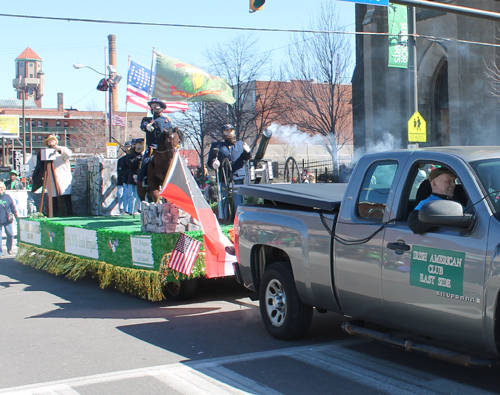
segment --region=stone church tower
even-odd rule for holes
[[[15,67],[16,77],[13,81],[13,86],[17,91],[17,99],[23,99],[23,93],[26,101],[34,101],[37,108],[41,108],[41,99],[44,93],[44,73],[42,70],[42,59],[28,46],[15,60]]]
[[[427,123],[427,141],[419,146],[480,145],[500,145],[500,105],[492,90],[489,69],[500,68],[500,23],[468,16],[416,8],[417,57],[418,110]],[[389,41],[387,35],[356,35],[356,66],[353,78],[354,146],[361,151],[374,144],[388,140],[388,134],[395,138],[394,148],[406,148],[408,143],[407,123],[414,111],[413,74],[410,69],[388,67]],[[370,33],[388,33],[388,9],[384,7],[356,4],[356,31]],[[500,2],[493,0],[455,0],[453,5],[480,9],[485,11],[500,12]],[[445,5],[449,1],[439,1]]]

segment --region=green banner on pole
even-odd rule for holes
[[[388,10],[389,52],[388,67],[403,68],[408,68],[409,53],[408,50],[408,17],[407,6],[389,3]]]

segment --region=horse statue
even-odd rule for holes
[[[175,127],[161,132],[158,138],[158,146],[147,166],[147,180],[148,186],[144,187],[142,183],[138,183],[137,190],[139,197],[143,202],[146,198],[147,194],[150,202],[157,202],[159,199],[160,189],[163,183],[174,156],[175,150],[183,140],[183,133],[176,127]]]

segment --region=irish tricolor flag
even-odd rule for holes
[[[234,270],[232,264],[236,258],[232,255],[227,254],[225,248],[234,245],[221,231],[217,218],[207,202],[204,198],[194,178],[177,151],[174,157],[167,175],[163,189],[160,194],[164,198],[178,206],[200,222],[204,235],[205,258],[206,274],[208,278],[220,277],[234,274]]]

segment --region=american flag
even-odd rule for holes
[[[184,233],[181,233],[172,253],[169,262],[169,267],[183,274],[190,275],[199,250],[201,246],[201,243],[194,239],[185,235]]]
[[[112,125],[115,126],[120,126],[124,127],[126,126],[125,122],[125,118],[126,117],[113,114],[112,117]],[[109,125],[109,114],[106,114],[106,124]]]
[[[127,83],[127,91],[126,102],[133,104],[144,109],[149,109],[147,103],[150,99],[150,85],[155,77],[155,73],[151,73],[149,69],[134,61],[130,60]],[[167,107],[163,112],[168,113],[179,111],[185,111],[189,108],[187,102],[166,102]]]
[[[148,109],[149,94],[151,79],[155,75],[151,76],[151,71],[147,68],[132,60],[130,60],[127,83],[127,91],[126,102],[131,103],[141,108]]]

